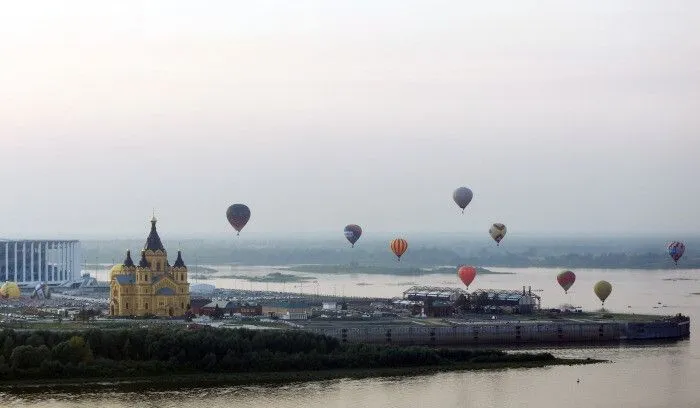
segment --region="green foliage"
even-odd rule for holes
[[[44,345],[38,347],[27,345],[21,345],[13,349],[10,359],[10,364],[13,369],[28,368],[36,368],[40,366],[42,362],[47,360],[50,358],[51,354],[50,350]]]
[[[360,344],[342,344],[336,339],[300,331],[219,330],[210,328],[191,330],[167,328],[100,330],[94,329],[82,332],[37,331],[33,332],[15,332],[7,329],[0,334],[0,340],[3,344],[3,352],[9,353],[9,358],[0,355],[0,380],[39,378],[106,378],[160,375],[180,373],[222,373],[306,371],[342,369],[370,369],[400,367],[445,366],[462,363],[502,363],[528,361],[543,362],[554,360],[552,354],[509,354],[500,351],[478,350],[435,349],[426,347],[400,347]]]

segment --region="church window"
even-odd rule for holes
[[[161,263],[159,262],[156,263],[157,271],[159,271],[160,273],[161,269]]]
[[[147,311],[148,309],[148,303],[145,303],[144,307]]]
[[[126,302],[125,307],[127,310],[129,308],[129,304],[130,303]]]
[[[181,303],[181,309],[184,309],[184,303]]]

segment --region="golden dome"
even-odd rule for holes
[[[7,298],[11,298],[15,299],[20,297],[20,289],[15,282],[5,282],[0,289],[0,296]]]

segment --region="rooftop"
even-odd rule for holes
[[[466,292],[464,290],[460,289],[445,287],[417,286],[415,286],[410,288],[403,292],[405,298],[414,297],[426,298],[427,297],[431,298],[448,299],[452,297],[462,295],[466,295]]]
[[[529,292],[518,290],[489,289],[477,289],[471,293],[471,297],[483,296],[484,293],[489,300],[517,301],[526,296],[538,299],[541,298],[537,295]]]

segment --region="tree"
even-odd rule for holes
[[[123,358],[128,360],[132,358],[133,352],[133,348],[132,346],[129,338],[127,338],[123,346],[122,351]]]
[[[22,369],[35,368],[40,366],[42,362],[50,358],[51,354],[48,348],[44,345],[37,347],[26,345],[15,347],[10,358],[10,364],[13,369]]]
[[[2,355],[4,355],[8,360],[9,358],[15,345],[14,339],[11,335],[7,335],[4,342],[1,351],[0,349]]]
[[[209,371],[214,369],[216,366],[217,362],[217,358],[215,354],[211,352],[208,352],[202,360],[202,365],[205,369]]]
[[[30,335],[27,339],[25,343],[28,345],[35,346],[39,346],[44,345],[44,336],[39,333],[35,332]]]
[[[73,336],[68,341],[64,341],[58,344],[53,348],[52,353],[53,358],[64,364],[71,363],[76,364],[81,363],[88,363],[92,362],[94,357],[91,349],[82,337],[78,336]]]

